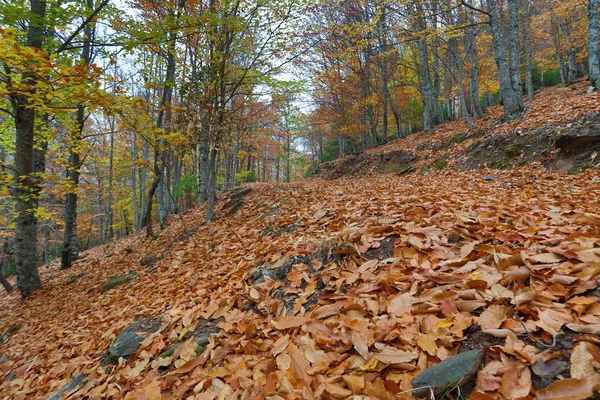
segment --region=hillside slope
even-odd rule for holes
[[[171,218],[167,227],[153,240],[140,235],[90,250],[68,271],[60,271],[57,264],[41,271],[44,287],[24,303],[16,293],[0,295],[0,399],[63,398],[194,399],[276,399],[315,398],[398,399],[429,395],[429,388],[414,393],[412,379],[455,354],[477,349],[476,377],[433,390],[457,399],[472,391],[472,398],[589,398],[600,386],[598,345],[600,341],[600,214],[600,170],[592,167],[576,175],[566,175],[534,165],[511,170],[457,171],[450,167],[422,174],[343,177],[332,181],[314,179],[292,184],[255,184],[222,195],[215,222],[205,226],[202,208]],[[438,143],[458,132],[451,124],[436,129]],[[388,146],[419,145],[422,136],[416,135]]]
[[[561,136],[591,125],[600,131],[600,93],[587,93],[587,83],[582,81],[571,85],[560,85],[539,91],[531,101],[526,101],[527,111],[520,117],[509,122],[502,122],[502,106],[494,106],[487,109],[484,117],[473,121],[474,126],[470,129],[465,120],[461,119],[439,125],[429,133],[421,132],[368,150],[364,152],[321,165],[316,172],[317,176],[327,179],[334,179],[346,175],[365,175],[381,173],[403,173],[417,172],[425,175],[429,170],[450,168],[464,170],[485,168],[504,169],[540,162],[548,169],[570,172],[596,165],[600,162],[600,158],[590,156],[600,150],[598,143],[593,146],[584,142],[572,148],[564,149],[566,143],[555,143]],[[586,134],[581,131],[574,134]]]

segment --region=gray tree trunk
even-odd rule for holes
[[[520,96],[522,95],[522,87],[520,73],[520,57],[519,34],[518,11],[518,5],[517,0],[507,0],[509,16],[508,39],[508,49],[509,69],[511,85],[514,92]]]
[[[432,88],[428,63],[427,47],[423,38],[418,41],[420,67],[421,89],[421,93],[423,101],[423,130],[426,132],[430,132],[432,125],[432,113],[433,103]]]
[[[475,28],[470,28],[468,32],[468,37],[469,57],[468,57],[470,66],[469,83],[469,96],[472,115],[476,118],[483,116],[483,110],[480,103],[479,96],[479,63]]]
[[[531,6],[531,0],[524,0],[524,9],[522,23],[522,29],[524,49],[526,76],[525,86],[528,99],[533,99],[534,93],[533,87],[532,72],[532,66],[533,62],[532,58],[531,39],[531,31],[530,27],[532,7]]]
[[[217,173],[216,162],[217,150],[213,147],[210,152],[208,167],[209,167],[209,172],[207,192],[206,220],[207,225],[213,220],[214,216],[214,208],[216,197],[216,189]]]
[[[598,28],[599,24],[598,19],[598,0],[588,0],[588,24],[589,28],[588,45],[588,61],[589,75],[591,86],[594,90],[600,89],[600,72],[599,49],[599,37]]]
[[[109,123],[110,129],[109,164],[108,189],[107,198],[107,202],[104,215],[102,242],[105,243],[112,237],[112,227],[113,205],[113,192],[114,170],[114,141],[115,121],[114,117],[110,117]]]
[[[162,99],[159,108],[159,113],[157,119],[157,127],[160,128],[167,126],[171,116],[171,109],[173,88],[175,81],[175,71],[176,65],[175,58],[176,36],[176,31],[172,30],[169,35],[169,42],[167,48],[167,67],[163,89]],[[144,218],[144,223],[148,237],[153,236],[152,225],[152,215],[153,197],[161,181],[164,168],[163,164],[164,140],[161,139],[155,149],[154,164],[154,175],[152,184],[148,192],[146,210]]]
[[[490,16],[490,23],[496,62],[498,73],[498,77],[500,88],[500,92],[503,102],[505,118],[510,118],[515,115],[520,113],[523,109],[523,105],[522,94],[515,91],[512,86],[509,70],[506,59],[506,53],[501,32],[501,23],[497,4],[495,0],[487,0],[488,11]]]
[[[15,169],[16,175],[13,187],[13,193],[15,197],[15,210],[16,214],[15,227],[15,242],[14,249],[17,277],[17,285],[24,299],[41,286],[37,263],[37,223],[35,215],[35,207],[38,190],[34,176],[34,147],[35,109],[29,106],[29,95],[35,94],[38,77],[30,72],[23,72],[21,82],[27,82],[29,93],[15,93],[11,95],[11,102],[14,113],[16,135],[15,148]],[[41,49],[45,32],[46,2],[42,0],[30,0],[30,7],[31,15],[26,40],[26,46]]]

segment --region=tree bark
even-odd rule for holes
[[[512,88],[515,93],[520,96],[522,95],[522,87],[520,73],[520,58],[519,35],[518,12],[518,5],[517,0],[507,0],[509,16],[508,37],[508,54],[510,79]]]
[[[491,29],[496,62],[498,73],[498,77],[500,88],[500,92],[503,102],[505,118],[510,118],[515,115],[520,113],[523,109],[523,105],[522,94],[515,91],[512,86],[509,69],[506,59],[506,53],[501,32],[501,23],[497,4],[495,0],[487,0],[488,11],[490,16],[490,25]]]
[[[469,75],[469,97],[471,112],[474,118],[479,118],[483,116],[483,110],[480,103],[479,94],[479,66],[478,53],[476,39],[476,32],[474,26],[468,29],[468,42],[469,54],[468,56],[470,68]]]
[[[16,135],[15,148],[15,165],[16,175],[13,187],[13,193],[15,197],[15,210],[16,214],[15,227],[15,244],[14,248],[17,277],[17,285],[24,299],[41,286],[37,263],[37,223],[35,214],[36,208],[37,187],[36,180],[33,175],[34,169],[34,146],[35,112],[34,108],[29,106],[29,96],[35,93],[39,78],[31,72],[23,72],[21,82],[27,82],[29,91],[25,93],[15,93],[11,95],[11,102],[14,113]],[[45,32],[46,2],[42,0],[30,0],[30,7],[31,15],[26,40],[26,46],[33,48],[41,49]]]
[[[433,103],[432,89],[428,64],[428,58],[426,44],[424,39],[419,39],[418,43],[419,51],[419,57],[421,74],[421,93],[423,101],[423,130],[426,132],[430,132],[432,125],[432,113]]]
[[[599,49],[599,39],[598,28],[599,24],[598,19],[598,0],[588,0],[588,23],[589,27],[588,46],[588,63],[590,83],[593,90],[600,90],[600,72]]]
[[[525,60],[526,78],[525,85],[528,99],[533,99],[534,91],[533,87],[532,68],[533,64],[531,44],[531,12],[532,14],[531,0],[524,0],[524,8],[522,24],[522,28],[524,51]]]
[[[206,220],[207,225],[213,220],[214,216],[214,206],[216,198],[216,185],[217,175],[216,162],[217,150],[213,147],[210,152],[208,167],[209,167],[209,172],[207,192]]]
[[[176,36],[176,31],[172,30],[169,35],[167,50],[167,68],[163,88],[163,92],[156,124],[159,129],[164,128],[170,120],[171,116],[171,108],[173,88],[175,81],[175,73],[176,63],[175,58]],[[164,140],[160,139],[156,145],[154,157],[154,176],[152,184],[148,192],[147,200],[146,213],[144,217],[144,223],[148,237],[153,236],[152,223],[152,217],[153,199],[162,178],[164,166],[164,156],[163,152],[165,145]]]

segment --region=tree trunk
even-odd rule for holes
[[[209,161],[208,165],[209,169],[209,175],[207,191],[206,221],[207,224],[213,220],[214,216],[214,208],[216,197],[216,188],[217,174],[216,161],[217,151],[214,147],[210,151]]]
[[[26,82],[29,91],[25,93],[14,93],[11,98],[15,119],[16,140],[15,145],[15,165],[16,175],[13,190],[15,198],[15,244],[14,249],[17,274],[17,284],[23,298],[27,297],[41,286],[37,263],[37,224],[35,213],[37,192],[36,181],[33,175],[34,169],[34,145],[35,111],[29,104],[29,96],[35,94],[38,78],[35,74],[28,72],[23,72],[21,82]],[[41,49],[45,32],[46,2],[42,0],[30,0],[30,6],[31,14],[25,46]]]
[[[520,73],[520,58],[519,35],[518,12],[518,7],[517,0],[507,0],[509,16],[508,37],[508,49],[509,69],[511,85],[513,90],[518,96],[522,96],[522,87]]]
[[[471,27],[468,31],[468,36],[469,60],[470,67],[469,82],[469,98],[472,114],[475,118],[479,118],[483,116],[483,110],[480,103],[479,94],[479,66],[478,53],[476,39],[476,33],[475,28]]]
[[[208,131],[206,127],[202,127],[201,140],[199,151],[199,184],[198,203],[202,204],[206,201],[208,196],[209,172],[209,141],[210,136]]]
[[[110,129],[109,165],[108,188],[106,209],[105,212],[105,218],[103,226],[103,243],[106,243],[109,237],[113,236],[109,234],[112,232],[113,198],[113,191],[114,169],[114,138],[115,124],[114,117],[111,117],[111,120],[109,121]]]
[[[531,6],[531,0],[524,0],[524,4],[525,4],[523,16],[522,27],[524,50],[526,73],[526,91],[528,99],[533,99],[534,92],[533,88],[532,71],[532,65],[531,34],[531,30],[530,28],[532,7]]]
[[[159,107],[159,111],[156,124],[159,129],[164,128],[170,120],[171,116],[171,108],[173,88],[175,81],[175,72],[176,64],[175,59],[176,31],[172,30],[169,35],[169,39],[167,49],[167,67],[163,89],[162,99]],[[147,236],[150,237],[153,235],[152,228],[152,215],[153,197],[161,181],[163,173],[163,163],[164,159],[163,155],[165,144],[163,138],[157,142],[155,149],[154,166],[154,176],[152,184],[148,193],[147,200],[146,213],[144,219],[144,223],[147,229]]]
[[[432,89],[428,64],[428,60],[426,44],[423,39],[419,39],[418,44],[421,75],[421,91],[423,102],[423,130],[426,132],[430,132],[432,125],[432,110],[433,106]]]
[[[506,53],[501,33],[501,24],[496,0],[487,0],[488,10],[490,17],[490,23],[496,62],[498,73],[498,77],[500,88],[500,92],[503,102],[505,118],[510,118],[515,115],[520,113],[523,109],[522,95],[514,90],[511,83],[509,68],[506,59]]]
[[[6,264],[9,257],[8,250],[8,237],[4,241],[3,247],[1,251],[0,258],[0,285],[1,283],[7,293],[10,293],[13,289],[12,285],[8,281],[5,276],[6,272]]]
[[[590,83],[593,90],[600,90],[600,72],[599,49],[599,39],[598,28],[599,24],[598,19],[598,0],[588,0],[588,23],[589,27],[588,46],[588,63]]]

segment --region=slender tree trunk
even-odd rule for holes
[[[209,161],[208,165],[209,169],[209,174],[207,195],[206,220],[207,225],[213,220],[214,216],[214,206],[216,198],[216,190],[217,172],[216,163],[217,151],[214,147],[210,151]]]
[[[496,0],[487,0],[488,10],[490,17],[490,23],[493,41],[493,45],[494,49],[500,87],[500,93],[503,101],[505,118],[510,118],[515,115],[520,113],[523,109],[522,94],[515,91],[512,86],[509,69],[506,60],[506,53],[501,33],[501,24]]]
[[[468,31],[468,37],[469,57],[468,57],[470,66],[469,83],[469,96],[472,114],[475,118],[479,118],[483,116],[483,110],[480,103],[479,92],[479,63],[475,28],[471,27]]]
[[[433,106],[432,89],[428,64],[428,60],[426,44],[424,40],[420,39],[418,42],[421,74],[421,91],[423,102],[423,128],[425,132],[430,132],[432,125],[432,110]]]
[[[6,238],[3,245],[2,252],[0,255],[0,282],[8,294],[13,290],[12,286],[8,281],[5,276],[6,272],[6,266],[8,258],[8,238]]]
[[[115,121],[113,116],[109,121],[110,129],[110,134],[109,141],[110,139],[109,154],[109,167],[108,186],[107,201],[105,213],[105,218],[103,226],[103,243],[106,243],[111,236],[112,227],[113,205],[113,191],[114,169],[114,141]]]
[[[65,223],[62,250],[61,251],[61,269],[66,269],[71,267],[73,262],[78,258],[79,248],[77,233],[77,208],[81,161],[80,151],[81,151],[82,136],[85,120],[85,107],[82,103],[77,106],[76,119],[76,127],[73,134],[70,152],[69,163],[67,171],[67,178],[69,182],[70,189],[66,195],[65,200],[64,222]],[[91,41],[93,38],[93,26],[88,24],[84,29],[84,36],[81,57],[82,66],[87,69],[91,58]],[[88,0],[86,4],[89,10],[93,10],[93,0]]]
[[[520,73],[520,58],[519,35],[518,10],[518,5],[517,0],[507,0],[509,16],[508,39],[508,49],[509,69],[511,85],[513,90],[518,96],[522,96],[522,87]]]
[[[133,132],[133,139],[131,147],[133,164],[131,168],[131,186],[133,209],[133,230],[137,230],[139,227],[139,222],[138,218],[139,210],[137,194],[138,193],[137,182],[137,167],[136,167],[138,155],[137,154],[137,133]]]
[[[522,29],[524,49],[525,62],[526,72],[526,81],[525,83],[527,96],[529,100],[533,99],[534,93],[533,86],[532,69],[532,65],[531,32],[530,26],[531,22],[531,0],[524,0],[524,10],[522,24]]]
[[[61,253],[61,269],[66,269],[71,267],[73,262],[77,259],[78,255],[77,230],[77,211],[78,189],[80,173],[79,171],[81,162],[79,152],[82,132],[85,119],[85,106],[79,105],[77,109],[77,126],[73,141],[74,142],[69,159],[69,164],[67,172],[67,176],[70,188],[65,197],[64,232],[63,243]]]
[[[209,140],[210,136],[208,131],[206,127],[202,127],[201,140],[199,152],[199,184],[198,203],[200,204],[204,203],[207,199],[208,195],[209,171]]]
[[[173,88],[175,81],[175,71],[176,65],[175,58],[176,36],[176,31],[172,30],[169,35],[169,40],[167,48],[167,67],[161,103],[160,102],[159,112],[157,120],[157,127],[160,129],[165,127],[170,122],[171,114],[171,108]],[[147,200],[146,213],[144,219],[148,238],[153,236],[152,225],[152,219],[153,197],[157,190],[162,178],[164,166],[164,158],[163,154],[165,145],[164,140],[160,139],[155,148],[154,161],[154,176],[153,181],[148,193]]]
[[[600,72],[599,49],[599,37],[598,28],[599,24],[598,19],[598,0],[588,0],[588,23],[589,27],[588,46],[588,61],[589,75],[591,86],[594,90],[600,89]]]

